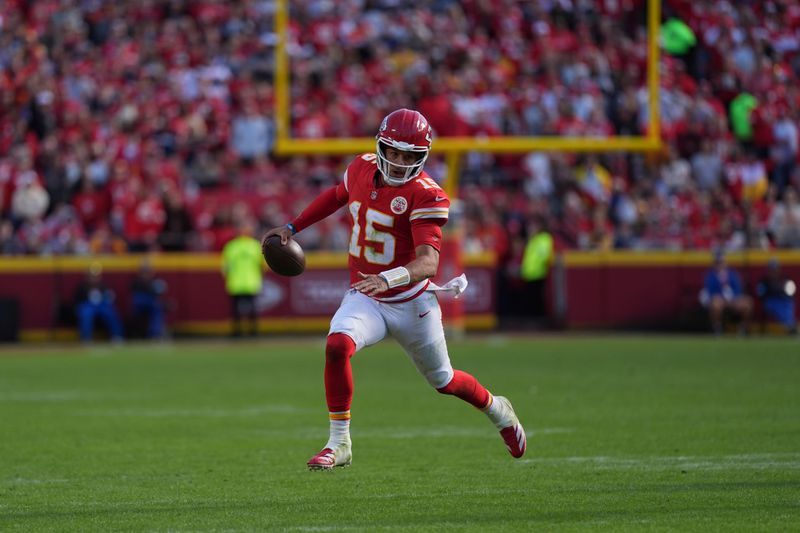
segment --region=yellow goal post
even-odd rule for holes
[[[447,175],[443,186],[452,199],[457,196],[460,160],[464,152],[519,153],[540,151],[583,152],[652,152],[660,150],[662,146],[660,129],[659,100],[659,47],[658,36],[661,12],[661,0],[647,0],[647,78],[649,123],[646,136],[577,137],[539,136],[535,137],[501,136],[484,138],[474,137],[437,137],[433,145],[433,152],[443,153],[446,159]],[[277,0],[274,20],[277,37],[275,56],[275,102],[276,140],[274,149],[277,155],[345,155],[372,151],[376,148],[374,137],[355,138],[295,139],[291,137],[290,113],[290,72],[287,45],[287,31],[289,19],[289,0]]]

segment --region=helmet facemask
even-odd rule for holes
[[[392,186],[400,186],[417,177],[422,171],[425,163],[429,154],[429,148],[412,145],[399,141],[391,141],[379,137],[377,141],[377,166],[383,177],[385,184]],[[410,165],[390,162],[385,156],[384,151],[386,147],[390,147],[400,151],[411,152],[419,154],[418,160]],[[400,177],[392,176],[391,171],[393,167],[399,169],[404,170],[404,176]]]

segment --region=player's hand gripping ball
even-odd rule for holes
[[[277,274],[285,276],[296,276],[300,274],[304,271],[306,264],[305,256],[303,251],[299,244],[293,239],[289,239],[285,245],[281,245],[281,239],[279,235],[272,235],[263,241],[262,246],[262,253],[270,269]]]

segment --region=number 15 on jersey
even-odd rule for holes
[[[367,262],[379,265],[389,265],[394,261],[396,241],[394,236],[388,232],[377,229],[376,225],[388,228],[394,227],[395,216],[371,208],[367,209],[362,220],[361,213],[362,202],[354,201],[349,204],[349,210],[353,220],[352,230],[350,239],[349,254],[357,258],[363,256]],[[360,234],[362,230],[362,222],[365,242],[363,248],[359,243]],[[370,243],[382,244],[382,251],[378,252]]]

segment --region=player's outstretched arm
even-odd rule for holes
[[[399,267],[379,274],[365,274],[358,272],[359,280],[351,286],[359,291],[369,296],[376,295],[386,291],[392,287],[410,285],[435,276],[438,270],[439,258],[439,251],[429,245],[420,245],[415,248],[416,258],[403,267]]]

